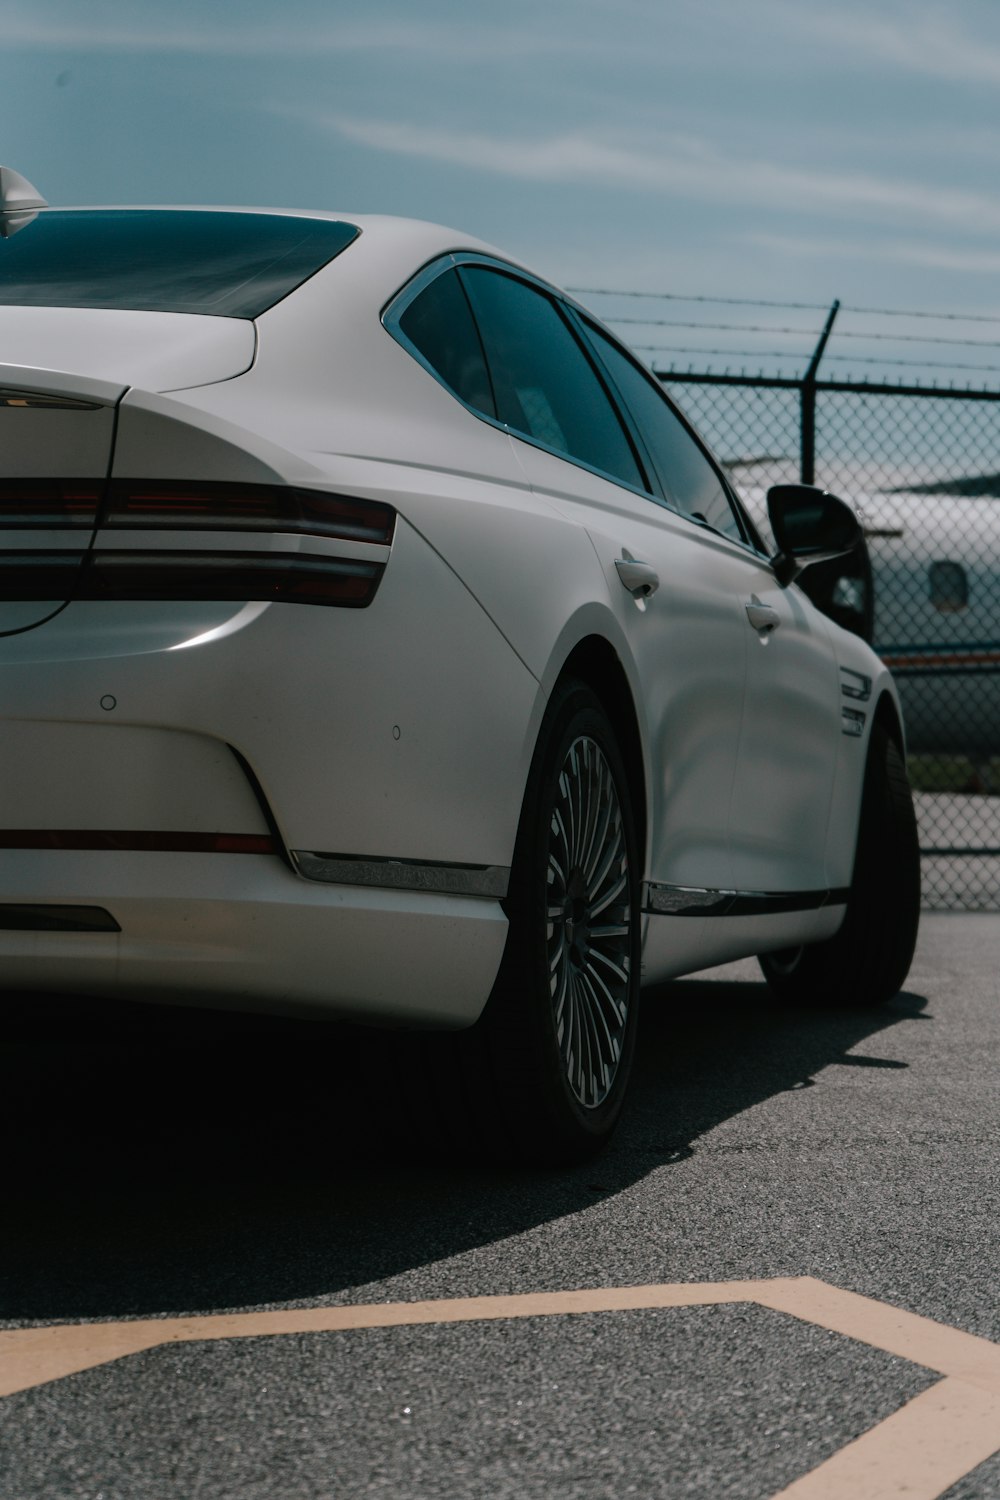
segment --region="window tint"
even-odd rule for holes
[[[478,267],[466,267],[460,272],[478,321],[493,382],[498,419],[545,446],[641,489],[646,486],[630,443],[598,377],[576,339],[550,299],[540,291],[506,275]]]
[[[660,494],[671,506],[687,516],[703,520],[720,532],[737,540],[743,540],[743,530],[717,471],[671,407],[657,385],[615,345],[589,323],[588,332],[634,420],[651,459]]]
[[[0,239],[0,304],[146,310],[253,318],[275,304],[343,250],[358,236],[356,225],[287,215],[188,210],[43,210],[8,239]]]
[[[496,410],[479,336],[464,292],[455,270],[441,274],[416,297],[399,318],[398,326],[446,386],[456,395],[476,409],[494,417]]]

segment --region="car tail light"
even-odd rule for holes
[[[76,600],[260,600],[361,608],[372,602],[384,569],[384,564],[297,554],[185,550],[140,552],[97,549],[91,552],[53,551],[0,553],[0,599],[25,601],[61,598]]]
[[[97,479],[85,480],[28,478],[12,479],[0,479],[0,529],[94,528],[104,490],[104,481]]]
[[[396,512],[383,502],[277,485],[124,480],[110,482],[30,479],[0,481],[0,529],[98,529],[93,548],[0,549],[0,598],[11,601],[66,600],[260,600],[364,608],[375,596],[385,565],[382,559],[331,557],[320,552],[254,551],[245,548],[202,550],[195,546],[151,549],[106,547],[117,531],[151,530],[192,534],[221,533],[287,534],[387,546],[393,540]]]
[[[395,510],[385,503],[305,489],[261,484],[170,482],[115,480],[111,484],[100,524],[112,528],[260,531],[303,534],[388,545],[393,537]]]

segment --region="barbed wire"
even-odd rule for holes
[[[607,322],[617,324],[695,329],[702,328],[718,331],[756,332],[807,336],[816,339],[816,330],[812,328],[798,328],[775,325],[763,325],[720,323],[697,320],[679,320],[647,318],[609,317]]]
[[[970,313],[936,312],[925,310],[884,309],[843,305],[841,311],[866,315],[892,317],[920,318],[953,321],[976,322],[995,325],[1000,325],[1000,316]]]
[[[591,288],[569,287],[565,289],[575,295],[595,295],[628,297],[633,298],[684,301],[688,302],[784,308],[828,312],[829,304],[737,298],[721,296],[695,295],[688,295],[676,293],[660,293],[645,291],[631,291],[602,288]]]
[[[753,307],[770,307],[790,310],[830,312],[830,304],[675,293],[640,291],[605,288],[591,288],[569,287],[568,291],[575,295],[591,295]],[[971,322],[1000,325],[1000,316],[973,313],[935,312],[924,309],[879,308],[841,304],[841,311],[869,316],[916,318]]]
[[[815,340],[817,331],[784,326],[721,323],[702,321],[617,317],[607,320],[616,325],[681,328],[691,330],[733,331],[743,333],[760,333],[808,337]],[[832,339],[852,339],[868,341],[906,342],[992,349],[1000,349],[1000,341],[988,339],[972,339],[925,335],[870,332],[833,328]]]
[[[700,347],[690,347],[640,344],[631,346],[639,352],[669,355],[699,355],[703,356],[747,359],[757,361],[803,361],[803,351],[712,349]],[[918,368],[926,370],[966,370],[983,374],[1000,373],[1000,366],[994,366],[946,361],[936,361],[895,359],[872,356],[826,354],[823,361],[838,361],[852,364]]]

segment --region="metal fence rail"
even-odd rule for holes
[[[764,518],[767,487],[791,480],[815,482],[852,500],[863,511],[874,579],[874,646],[894,669],[903,701],[923,851],[925,903],[938,908],[1000,910],[1000,392],[817,378],[817,371],[837,310],[835,303],[807,371],[796,377],[655,371],[673,397],[723,460],[757,520]],[[832,586],[849,592],[853,581],[844,577]]]

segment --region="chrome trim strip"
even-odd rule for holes
[[[731,891],[681,887],[656,884],[649,882],[646,887],[642,911],[649,914],[666,914],[678,916],[706,916],[726,914],[736,893]]]
[[[299,874],[310,880],[339,884],[367,886],[501,900],[507,895],[510,872],[509,867],[419,862],[393,858],[320,853],[292,850],[292,858]]]
[[[759,892],[682,887],[646,882],[642,911],[648,915],[667,915],[688,917],[755,916],[799,911],[818,910],[827,905],[840,905],[846,903],[850,892],[847,888],[790,892]]]

